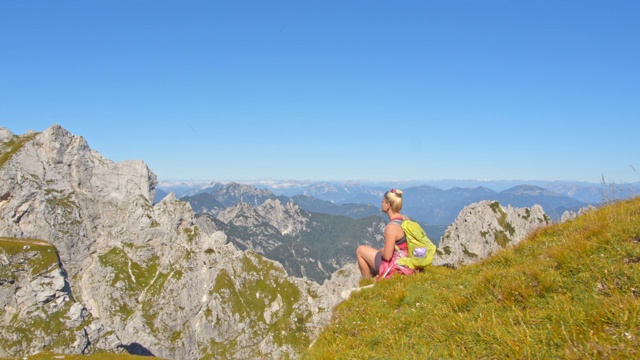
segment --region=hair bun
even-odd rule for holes
[[[395,189],[395,193],[398,197],[402,197],[403,191],[398,189]]]

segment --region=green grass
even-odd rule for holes
[[[8,141],[4,145],[4,151],[0,151],[0,167],[4,166],[25,144],[33,139],[39,133],[32,133],[32,134],[21,136],[14,136]]]
[[[25,264],[15,266],[31,269],[31,274],[35,276],[43,272],[48,271],[54,266],[57,266],[58,262],[57,249],[52,245],[43,241],[35,239],[21,239],[0,237],[0,253],[4,253],[9,256],[19,255],[25,252],[34,251],[38,255],[32,258]],[[0,273],[7,271],[6,278],[13,278],[12,272],[16,270],[11,267],[4,266]]]
[[[125,319],[127,319],[134,314],[138,309],[140,293],[145,293],[141,306],[147,326],[155,333],[159,331],[153,323],[157,317],[156,300],[161,295],[165,284],[170,275],[179,278],[183,274],[179,269],[175,269],[172,273],[167,273],[159,271],[159,258],[155,255],[148,258],[145,262],[141,263],[136,262],[131,259],[125,250],[134,251],[137,247],[130,243],[124,243],[124,248],[115,247],[97,257],[103,266],[111,268],[114,275],[110,285],[114,287],[120,282],[127,291],[128,299],[115,298],[112,303],[119,308],[118,315]]]
[[[540,359],[559,358],[567,359],[604,358],[627,359],[640,358],[640,198],[616,203],[586,214],[573,221],[542,228],[518,245],[481,262],[454,270],[437,266],[414,276],[400,276],[378,282],[373,288],[361,290],[336,308],[333,321],[303,355],[302,359],[386,359],[397,358],[460,359],[479,358],[483,359],[512,358]]]

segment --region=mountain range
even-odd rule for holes
[[[630,183],[622,183],[608,182],[604,180],[599,183],[593,183],[580,181],[560,180],[548,181],[526,180],[438,180],[373,182],[367,181],[358,182],[350,181],[345,182],[282,180],[247,181],[242,183],[261,189],[267,189],[271,191],[277,196],[282,195],[290,197],[297,195],[305,195],[332,202],[336,204],[351,203],[370,203],[377,206],[383,193],[392,188],[406,189],[425,186],[429,186],[444,191],[456,188],[468,189],[479,188],[486,188],[497,193],[523,185],[531,185],[568,197],[586,204],[595,205],[613,200],[625,199],[640,195],[640,182]],[[209,187],[215,186],[217,182],[187,181],[166,181],[160,180],[158,184],[158,199],[162,198],[162,193],[174,192],[178,198],[189,195],[194,195]]]
[[[640,194],[640,183],[612,185],[575,182],[532,182],[530,183],[485,182],[484,184],[500,188],[500,185],[510,184],[514,186],[498,191],[486,186],[464,187],[453,187],[446,190],[427,184],[409,186],[404,188],[404,201],[403,212],[426,226],[446,227],[454,221],[456,216],[466,205],[483,200],[498,201],[506,206],[525,207],[540,205],[553,221],[559,221],[562,214],[566,211],[576,211],[581,208],[613,200],[629,198]],[[225,207],[250,199],[255,205],[267,198],[279,198],[284,203],[292,201],[305,210],[311,212],[360,218],[378,214],[379,205],[383,194],[393,186],[404,184],[390,183],[385,188],[378,184],[368,185],[349,183],[277,181],[233,185],[238,192],[235,197],[225,199],[226,203],[216,203],[216,192],[228,185],[237,183],[176,183],[160,182],[158,186],[162,193],[174,192],[180,198],[191,203],[196,212],[213,212],[220,211]],[[438,231],[434,231],[436,239],[443,234]],[[459,181],[463,184],[472,185],[475,183]],[[163,195],[159,192],[158,199]]]

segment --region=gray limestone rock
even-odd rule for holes
[[[278,229],[282,235],[295,235],[306,229],[305,226],[308,221],[306,217],[302,215],[299,207],[291,201],[284,205],[277,199],[272,200],[266,200],[263,204],[256,208],[256,211],[270,223]]]
[[[82,329],[92,326],[97,320],[92,318],[83,305],[73,299],[64,270],[59,265],[59,261],[54,247],[42,241],[0,238],[0,305],[2,310],[0,318],[0,357],[12,357],[28,354],[43,348],[59,353],[80,354],[101,349],[112,350],[112,347],[103,347],[93,341],[91,334]],[[115,345],[120,344],[115,334],[111,339]]]
[[[111,162],[89,148],[85,140],[56,125],[42,132],[16,136],[0,128],[1,155],[0,172],[0,237],[16,239],[42,239],[38,243],[59,254],[43,268],[32,261],[38,257],[32,253],[35,243],[14,253],[0,252],[0,302],[3,306],[0,356],[25,356],[45,349],[68,353],[90,353],[99,349],[148,354],[170,359],[231,358],[296,358],[299,351],[307,346],[331,317],[331,309],[345,298],[344,291],[353,287],[352,270],[342,270],[321,285],[308,280],[289,276],[282,266],[251,251],[240,251],[226,241],[227,235],[210,221],[197,219],[190,205],[170,194],[154,205],[156,177],[142,161]],[[274,231],[293,234],[304,226],[305,220],[295,216],[298,207],[273,200],[257,208],[241,207],[229,219],[242,222],[241,212],[270,220]],[[59,317],[58,328],[29,328],[34,319],[47,319]],[[27,339],[22,332],[38,335]],[[38,269],[36,277],[25,275]],[[19,271],[14,264],[26,264]]]
[[[437,252],[433,262],[434,266],[449,264],[454,266],[469,264],[479,261],[509,246],[513,246],[521,241],[534,230],[551,223],[541,206],[535,205],[530,208],[514,208],[510,206],[505,208],[496,201],[485,200],[467,206],[460,212],[454,223],[447,228],[439,244]]]

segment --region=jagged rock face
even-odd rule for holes
[[[150,218],[146,217],[143,205],[155,197],[156,176],[140,161],[127,161],[117,164],[105,159],[96,152],[92,151],[82,137],[73,136],[60,126],[54,126],[40,134],[31,134],[15,139],[13,148],[3,153],[11,155],[2,166],[0,174],[0,207],[2,235],[9,237],[46,239],[57,247],[68,271],[73,274],[78,273],[81,268],[80,262],[97,250],[94,239],[99,235],[143,228],[150,224]]]
[[[233,224],[237,226],[247,227],[251,228],[266,221],[257,211],[254,207],[247,203],[241,203],[223,210],[216,218],[226,224]]]
[[[224,223],[231,223],[237,226],[246,227],[250,228],[259,226],[266,222],[275,229],[282,235],[297,235],[302,231],[307,230],[305,226],[309,218],[302,214],[300,208],[291,202],[284,205],[277,199],[269,199],[259,206],[255,207],[247,203],[241,203],[224,210],[216,217]]]
[[[227,207],[242,203],[246,203],[255,207],[259,206],[267,200],[276,198],[275,196],[271,191],[264,189],[258,189],[246,184],[240,184],[231,182],[231,183],[215,189],[211,192],[220,203]]]
[[[277,249],[282,243],[278,240],[281,234],[279,230],[268,222],[255,208],[246,203],[242,203],[226,209],[216,218],[227,225],[225,228],[230,236],[230,242],[233,243],[243,250],[251,250],[263,255],[269,254]]]
[[[81,303],[75,301],[72,297],[64,269],[60,268],[56,249],[49,244],[41,241],[0,238],[0,306],[2,310],[0,318],[0,357],[12,357],[18,354],[28,353],[32,349],[47,348],[56,352],[84,353],[101,349],[114,350],[122,343],[112,334],[108,334],[101,321],[92,317]]]
[[[534,230],[542,226],[548,225],[552,222],[539,205],[528,208],[521,208],[503,207],[496,201],[489,201],[485,200],[466,206],[460,213],[453,224],[448,227],[438,246],[438,250],[433,262],[435,266],[446,264],[459,265],[471,264],[487,257],[508,246],[513,246],[521,241]]]
[[[0,158],[0,237],[45,239],[58,249],[60,261],[67,274],[68,296],[76,302],[60,300],[61,304],[70,304],[67,311],[74,319],[65,331],[81,326],[88,332],[91,343],[114,347],[121,343],[123,348],[171,359],[197,359],[205,357],[246,358],[295,358],[298,351],[308,345],[321,326],[329,321],[333,306],[344,299],[338,296],[356,281],[341,273],[321,286],[314,282],[288,276],[281,265],[251,252],[240,251],[227,242],[227,236],[215,223],[197,220],[189,204],[178,200],[171,194],[153,207],[156,176],[140,161],[129,161],[115,164],[90,149],[84,139],[74,136],[58,125],[41,132],[18,137],[1,132],[2,144]],[[0,284],[5,313],[12,296],[29,288],[14,281]],[[36,342],[19,347],[3,348],[10,356],[21,356],[42,350]],[[70,353],[81,351],[83,338],[79,337],[63,351]],[[21,314],[30,306],[17,304],[15,312]],[[56,284],[53,290],[40,290],[45,294],[60,293]],[[206,231],[200,229],[199,224],[208,223]],[[283,221],[280,228],[287,230],[289,225]],[[13,271],[3,264],[2,272]],[[53,309],[45,314],[52,314],[59,310]]]
[[[305,224],[309,221],[301,212],[300,208],[292,202],[288,202],[285,206],[279,200],[275,199],[266,201],[256,209],[258,213],[262,215],[267,221],[278,229],[282,235],[297,235],[302,231],[306,230]]]
[[[214,233],[218,231],[223,231],[225,224],[208,214],[196,214],[196,223],[201,230],[205,233],[210,234]]]
[[[5,128],[0,127],[0,143],[2,147],[0,148],[4,150],[4,145],[15,136],[14,135],[12,132]]]

